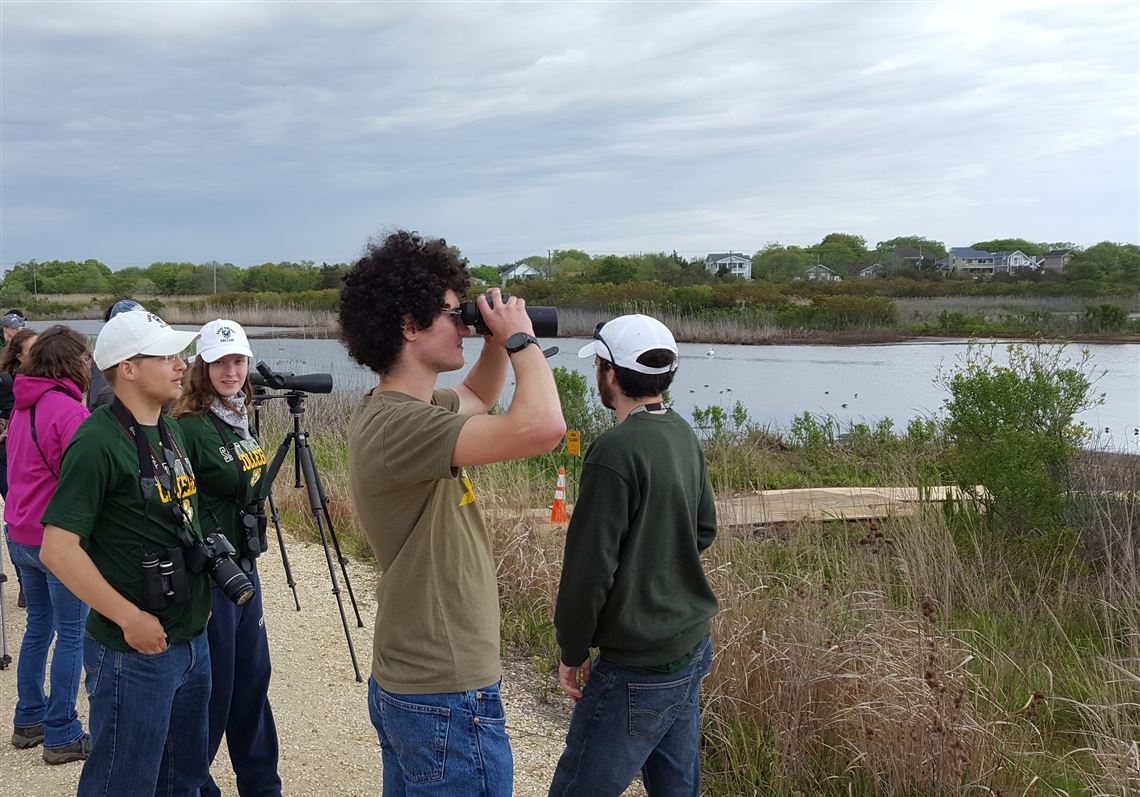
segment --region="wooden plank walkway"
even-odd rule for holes
[[[923,503],[939,503],[951,498],[955,500],[972,500],[975,496],[954,486],[934,486],[921,491],[914,487],[847,487],[771,490],[717,500],[718,524],[723,527],[792,523],[807,521],[844,520],[850,521],[880,519],[891,516],[903,516],[915,514]],[[549,519],[551,510],[547,508],[529,510],[530,517]],[[571,515],[574,509],[571,504],[567,509]]]
[[[867,520],[916,514],[923,503],[940,503],[950,498],[954,500],[973,500],[975,496],[954,486],[934,486],[921,491],[913,487],[851,487],[772,490],[717,501],[718,521],[721,526],[755,525],[833,520]]]

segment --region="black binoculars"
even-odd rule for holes
[[[545,306],[527,306],[525,310],[532,323],[535,336],[541,338],[557,337],[558,333],[558,320],[556,308]],[[479,335],[487,335],[491,334],[482,317],[476,301],[471,300],[460,303],[460,319],[466,325],[474,328]],[[501,297],[504,302],[510,298],[510,294],[502,291]]]

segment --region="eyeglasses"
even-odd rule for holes
[[[173,354],[161,355],[139,354],[127,359],[134,361],[145,359],[151,359],[160,360],[166,363],[170,363],[177,359],[185,360],[188,353],[184,351]]]
[[[609,355],[609,362],[614,364],[615,360],[609,346],[601,335],[601,330],[604,326],[606,322],[599,322],[596,326],[593,335],[593,339],[602,343]]]
[[[452,308],[444,307],[440,314],[442,315],[449,316],[454,325],[461,328],[466,328],[467,324],[462,319],[462,308]]]

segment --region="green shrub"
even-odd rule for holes
[[[1101,304],[1087,306],[1085,319],[1087,326],[1097,331],[1119,331],[1128,326],[1129,322],[1128,312],[1126,308],[1115,304]]]
[[[940,380],[951,397],[945,401],[945,433],[954,446],[954,465],[958,482],[965,487],[984,486],[990,494],[986,502],[990,518],[1015,532],[1052,530],[1061,524],[1069,459],[1076,448],[1087,436],[1087,428],[1073,421],[1077,413],[1103,403],[1103,396],[1093,395],[1093,372],[1087,352],[1075,363],[1065,355],[1063,346],[1039,345],[1009,345],[1007,366],[996,363],[989,348],[970,346],[955,370]]]

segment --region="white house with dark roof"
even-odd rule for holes
[[[519,263],[506,266],[500,269],[501,284],[504,285],[511,280],[525,279],[543,276],[542,272],[530,265],[525,263]]]
[[[730,275],[744,279],[752,279],[752,261],[750,257],[740,253],[729,252],[727,253],[713,253],[707,254],[704,263],[706,270],[714,274],[719,273],[721,266],[725,267]]]
[[[859,275],[862,278],[877,278],[885,276],[887,269],[882,263],[874,263],[860,270]]]

